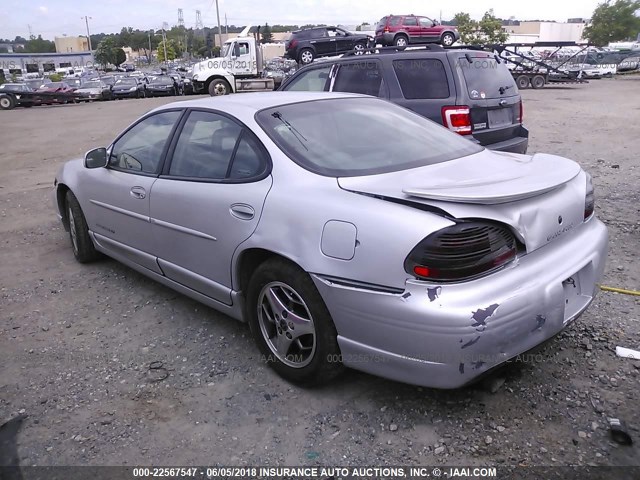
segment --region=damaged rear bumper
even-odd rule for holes
[[[537,346],[556,335],[587,308],[595,296],[604,268],[608,246],[608,230],[598,219],[592,218],[573,233],[520,258],[506,269],[483,278],[464,283],[439,285],[410,279],[401,293],[378,291],[333,281],[319,275],[312,276],[332,316],[337,330],[343,363],[349,367],[394,380],[417,385],[439,388],[455,388],[465,385],[489,370]]]

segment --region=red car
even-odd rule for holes
[[[73,93],[77,89],[64,82],[52,82],[50,83],[41,85],[36,91],[39,93],[44,93],[42,99],[42,103],[48,104],[55,103],[66,103],[70,101],[74,101],[74,97]],[[50,94],[50,100],[46,94]],[[66,98],[67,94],[69,98]]]
[[[384,46],[406,46],[410,44],[439,43],[445,46],[450,46],[461,37],[456,28],[452,26],[442,25],[437,21],[424,16],[406,15],[390,15],[382,18],[377,25],[375,35],[375,42]]]

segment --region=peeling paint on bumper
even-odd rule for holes
[[[598,219],[592,218],[571,234],[518,259],[513,265],[499,272],[470,282],[438,285],[414,280],[407,281],[404,293],[396,294],[339,285],[313,274],[314,281],[328,307],[336,326],[343,362],[346,366],[391,379],[417,385],[439,388],[455,388],[465,385],[489,370],[537,346],[556,335],[585,310],[594,298],[604,269],[608,245],[608,230]],[[437,298],[433,287],[440,287]]]

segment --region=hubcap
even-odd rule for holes
[[[303,299],[294,289],[282,282],[271,282],[263,287],[258,298],[257,310],[258,320],[261,332],[271,352],[284,364],[293,368],[302,368],[308,365],[314,357],[316,346],[316,335],[313,319]]]
[[[363,45],[359,44],[357,45],[356,45],[354,49],[355,51],[355,55],[362,55],[365,48]]]
[[[1,99],[0,100],[0,104],[1,106],[6,108],[9,107],[10,103],[9,99],[7,98],[3,98]]]
[[[307,51],[308,52],[303,52],[301,56],[302,63],[311,63],[313,59],[313,57],[311,53]]]
[[[219,83],[215,85],[214,90],[216,95],[225,95],[226,93],[226,87],[223,83]]]
[[[407,42],[405,38],[403,37],[401,37],[396,40],[396,45],[399,46],[406,46],[407,44]]]
[[[452,45],[453,41],[453,37],[449,35],[445,35],[445,36],[443,39],[443,43],[448,46]]]
[[[72,244],[74,252],[78,252],[77,236],[75,220],[71,208],[69,208],[68,211],[69,222],[71,241],[72,239]]]

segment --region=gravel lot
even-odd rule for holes
[[[145,111],[172,99],[147,99],[0,111],[0,375],[0,423],[20,413],[28,415],[17,438],[20,463],[24,465],[325,465],[410,464],[489,465],[640,465],[640,362],[615,357],[615,345],[640,349],[640,297],[602,292],[584,316],[528,361],[511,364],[480,385],[454,391],[437,391],[400,384],[350,371],[327,388],[305,390],[286,383],[261,362],[248,327],[172,291],[109,259],[85,266],[74,261],[67,235],[56,218],[51,199],[53,176],[62,162],[104,144]],[[531,132],[530,153],[547,152],[575,158],[595,177],[598,216],[610,227],[611,243],[604,285],[640,290],[640,266],[637,261],[640,233],[640,75],[575,85],[524,91],[525,121]],[[636,442],[631,447],[611,442],[605,417],[623,418]],[[160,371],[147,369],[154,361],[161,361],[169,376],[161,381]]]

